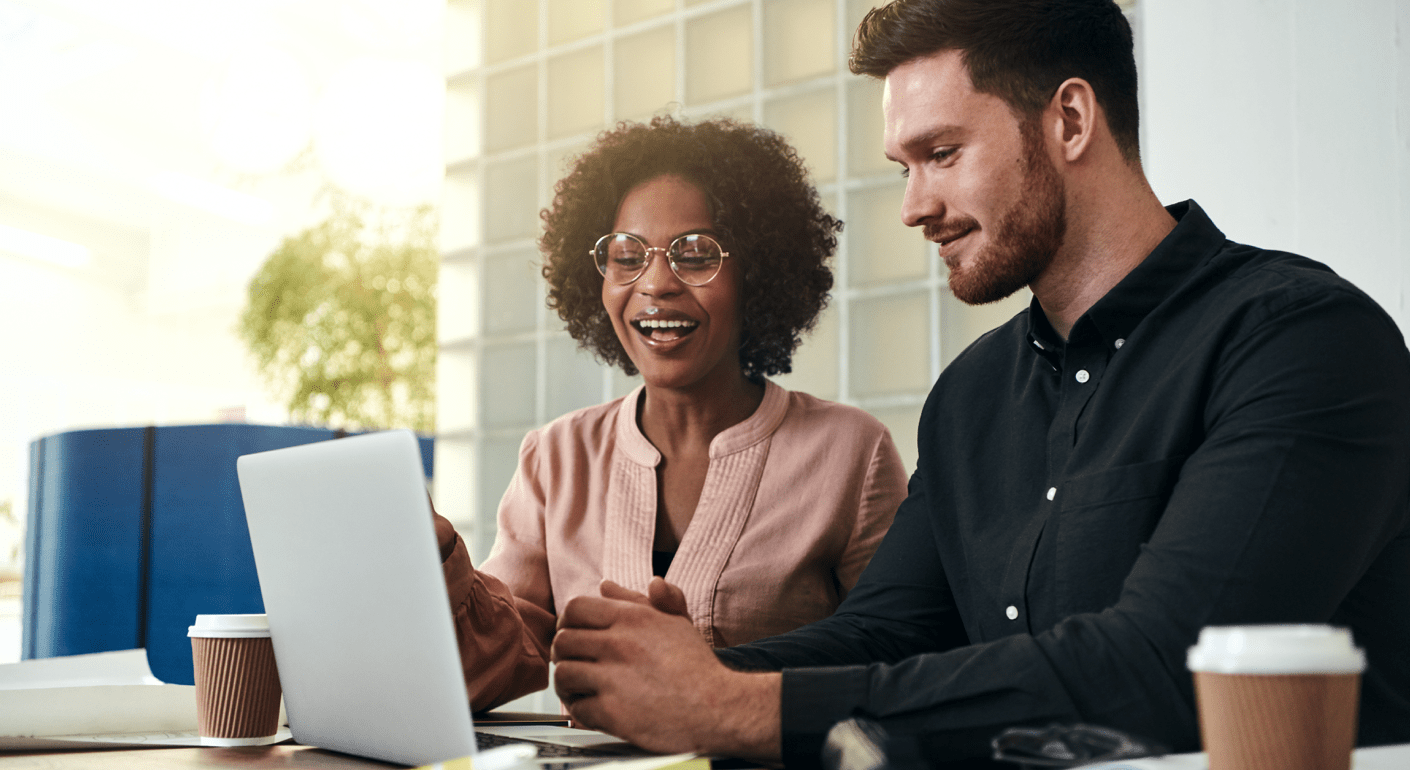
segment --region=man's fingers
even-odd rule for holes
[[[608,579],[600,581],[599,591],[603,598],[632,602],[642,604],[648,604],[647,596],[622,586]]]
[[[556,665],[553,676],[554,689],[561,699],[569,701],[593,695],[597,693],[593,664],[587,662],[574,660],[565,660]]]
[[[659,577],[654,577],[649,584],[647,593],[651,606],[660,611],[669,614],[676,615],[690,619],[685,597],[681,589]]]
[[[557,664],[554,675],[554,690],[566,708],[575,726],[589,729],[606,730],[608,725],[597,678],[602,670],[598,664],[576,661],[567,661]]]
[[[555,636],[551,644],[550,653],[551,660],[555,662],[570,661],[594,661],[598,659],[601,645],[596,630],[570,628],[560,630]]]
[[[574,726],[585,729],[606,731],[600,701],[596,696],[586,696],[570,701],[564,700],[568,712]]]
[[[689,618],[685,596],[682,590],[658,576],[652,578],[645,594],[626,588],[610,580],[602,580],[599,587],[600,593],[603,598],[634,603],[649,606],[665,613]]]
[[[558,618],[557,628],[561,630],[567,628],[608,628],[617,620],[621,604],[619,600],[601,598],[584,595],[575,597],[569,601]]]

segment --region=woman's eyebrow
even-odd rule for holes
[[[693,228],[677,233],[671,237],[671,241],[691,235],[708,235],[715,238],[719,237],[717,231],[711,226],[705,227]],[[615,232],[630,235],[639,239],[644,242],[649,242],[645,236],[638,233],[623,230],[613,231]]]
[[[691,235],[709,235],[713,237],[717,237],[717,233],[713,227],[704,227],[702,228],[693,228],[677,234],[676,234],[672,240]]]

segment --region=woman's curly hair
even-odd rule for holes
[[[685,124],[667,116],[657,116],[649,124],[623,123],[599,135],[595,144],[576,161],[570,173],[557,183],[552,207],[540,212],[546,228],[538,244],[544,256],[543,274],[549,285],[547,305],[558,312],[571,336],[605,363],[621,367],[629,376],[638,372],[618,339],[601,299],[602,278],[588,254],[599,237],[612,231],[620,201],[637,184],[666,174],[680,176],[703,190],[721,246],[743,267],[740,363],[745,376],[753,378],[790,372],[792,354],[825,305],[834,280],[827,261],[835,250],[842,223],[824,211],[801,158],[783,138],[768,129],[724,119]]]

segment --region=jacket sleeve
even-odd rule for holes
[[[457,533],[453,549],[443,563],[464,676],[474,712],[484,711],[548,686],[549,649],[555,627],[546,557],[540,541],[516,537],[512,527],[505,528],[506,517],[533,530],[535,520],[541,530],[542,500],[531,477],[533,434],[529,435],[520,451],[520,465],[500,507],[501,530],[497,535],[491,563],[516,565],[511,577],[520,588],[517,593],[497,576],[473,567],[465,543]]]
[[[791,766],[817,765],[823,737],[834,722],[855,714],[868,715],[933,758],[960,758],[985,753],[988,739],[1008,725],[1082,721],[1117,727],[1185,751],[1198,747],[1198,729],[1185,652],[1204,625],[1347,622],[1343,614],[1372,599],[1348,600],[1359,583],[1406,567],[1387,545],[1406,537],[1406,500],[1410,485],[1410,374],[1403,342],[1383,314],[1325,297],[1294,308],[1227,347],[1207,400],[1205,439],[1185,461],[1159,522],[1121,586],[1117,601],[1100,611],[1068,615],[1051,627],[966,645],[927,520],[943,515],[942,500],[928,501],[919,470],[890,532],[856,588],[833,617],[785,635],[720,653],[722,660],[743,667],[784,669],[781,710],[785,762]],[[949,565],[955,580],[962,579],[964,565]],[[1382,614],[1380,624],[1403,622]],[[1371,650],[1369,676],[1378,663]]]

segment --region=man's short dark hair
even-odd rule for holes
[[[976,91],[1000,97],[1022,121],[1035,116],[1048,104],[1060,83],[1073,76],[1086,80],[1092,87],[1120,151],[1128,163],[1139,164],[1137,75],[1130,23],[1113,0],[896,0],[869,12],[857,29],[849,65],[852,73],[882,78],[901,64],[945,50],[960,50]]]
[[[692,123],[657,115],[649,124],[621,123],[614,130],[601,133],[594,144],[576,160],[570,173],[558,182],[552,206],[540,213],[545,228],[538,244],[545,260],[541,271],[549,286],[547,303],[564,320],[570,335],[604,362],[632,375],[638,372],[618,338],[601,298],[603,280],[588,253],[597,239],[611,231],[621,199],[638,184],[663,175],[677,175],[699,188],[706,198],[718,239],[742,270],[740,366],[748,378],[791,372],[792,354],[827,303],[833,278],[829,264],[842,223],[824,210],[803,160],[781,136],[765,128],[723,118]]]

